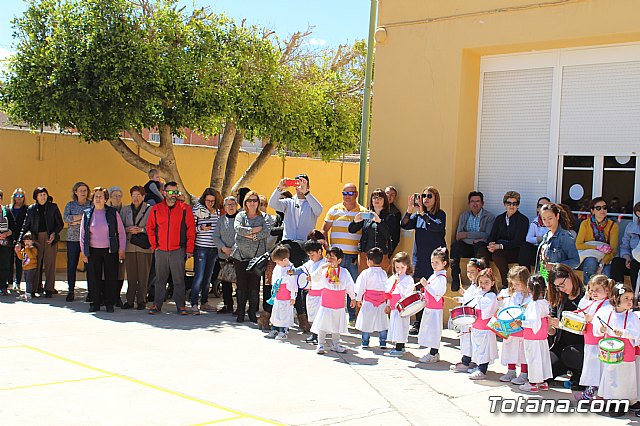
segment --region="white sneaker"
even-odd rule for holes
[[[419,362],[426,363],[435,363],[440,361],[440,354],[438,353],[434,355],[428,354],[427,354],[419,359]]]
[[[526,373],[522,373],[517,377],[512,379],[511,382],[512,384],[519,385],[523,385],[527,383],[528,381],[528,374]]]
[[[278,330],[271,330],[268,334],[264,336],[265,338],[274,339],[279,334]]]
[[[450,371],[464,373],[468,373],[470,368],[470,367],[465,365],[460,362],[460,363],[455,364],[450,366]]]
[[[317,354],[324,354],[326,353],[325,346],[322,344],[318,344],[316,351]]]
[[[344,353],[348,350],[345,347],[339,344],[335,345],[332,345],[331,350],[332,351],[340,353]]]
[[[275,338],[275,340],[286,340],[288,338],[287,334],[283,332],[279,332]]]
[[[533,385],[528,382],[525,383],[519,386],[519,389],[523,391],[534,393],[538,393],[539,391],[538,385],[533,384]]]
[[[470,380],[481,380],[486,379],[487,376],[478,369],[479,370],[474,371],[469,377]]]
[[[517,377],[516,371],[514,370],[508,370],[509,371],[498,379],[502,382],[510,382]]]

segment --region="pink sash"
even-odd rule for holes
[[[386,301],[385,293],[384,291],[372,290],[366,290],[363,296],[363,299],[371,303],[376,307],[380,306],[382,304]]]
[[[435,297],[425,289],[423,291],[423,295],[424,299],[426,302],[426,308],[433,309],[443,309],[444,305],[444,298],[441,297],[439,301],[436,301]]]
[[[638,356],[640,356],[640,346],[636,346],[635,349],[636,358]]]
[[[321,296],[322,294],[322,289],[312,289],[308,291],[308,296]]]
[[[593,333],[593,325],[592,323],[588,323],[585,330],[584,339],[585,344],[592,345],[597,345],[603,337],[601,336],[595,336]]]
[[[525,340],[543,340],[547,339],[548,335],[548,318],[544,317],[541,321],[541,326],[538,332],[534,333],[532,328],[524,328],[523,332],[523,336]]]
[[[628,338],[621,338],[621,339],[624,343],[624,359],[623,357],[624,362],[635,362],[636,350],[637,349],[633,346]]]
[[[489,330],[491,329],[487,325],[491,318],[485,319],[477,318],[473,324],[472,327],[477,330]]]
[[[345,300],[346,290],[331,290],[326,288],[322,290],[321,306],[332,309],[340,309],[345,307]]]
[[[291,293],[288,289],[287,286],[282,283],[281,283],[276,294],[276,299],[279,300],[290,300],[291,298]]]
[[[389,302],[391,307],[395,307],[399,300],[400,302],[401,298],[401,295],[398,293],[394,294],[390,294],[388,298],[389,298]]]

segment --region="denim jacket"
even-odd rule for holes
[[[580,260],[576,244],[575,236],[570,232],[560,227],[559,227],[553,236],[550,231],[545,234],[539,246],[537,260],[540,261],[540,251],[544,246],[548,246],[546,250],[546,258],[551,263],[561,263],[575,269],[580,265]],[[536,270],[538,270],[538,265],[536,265]]]
[[[640,222],[634,218],[633,222],[628,224],[625,229],[620,247],[620,256],[628,260],[632,260],[632,252],[635,247],[640,243]]]

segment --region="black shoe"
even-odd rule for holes
[[[618,408],[620,409],[616,410],[610,410],[608,413],[610,417],[621,417],[625,415],[626,413],[627,412],[623,409]]]
[[[226,306],[223,306],[223,307],[217,310],[216,313],[220,314],[233,313],[233,308],[230,308]]]
[[[58,294],[58,291],[54,288],[52,291],[53,294]]]
[[[88,303],[92,303],[92,300],[90,296],[88,294],[85,298],[85,302]]]
[[[258,322],[258,320],[255,316],[254,318],[249,318],[249,321],[255,324],[259,323]]]
[[[139,304],[141,303],[138,304],[136,309],[139,310],[145,310],[146,308],[146,304]]]
[[[409,331],[409,335],[418,335],[419,333],[419,325],[413,325]]]
[[[239,323],[243,323],[245,321],[244,316],[238,316],[237,318],[237,322]]]
[[[89,308],[89,312],[96,312],[100,311],[100,307],[96,307],[92,306]]]
[[[640,417],[640,411],[637,411],[635,414],[636,417]]]
[[[637,411],[640,410],[640,401],[637,401],[628,408],[631,410]]]
[[[45,298],[52,298],[52,293],[53,295],[52,291],[45,291]]]
[[[114,311],[114,307],[112,306],[107,306],[106,308],[106,312],[109,313],[113,313]]]
[[[317,343],[317,338],[318,336],[314,333],[313,333],[305,339],[305,342],[308,343]]]
[[[35,292],[32,292],[30,293],[32,298],[35,299],[35,298],[39,298],[40,296],[39,294]]]
[[[116,307],[122,308],[123,306],[122,300],[119,298],[118,298],[115,304]]]
[[[74,294],[75,293],[71,292],[66,296],[66,301],[69,302],[73,302],[74,300]]]
[[[238,310],[237,309],[233,311],[232,314],[234,315],[238,315]]]
[[[121,309],[130,309],[134,307],[127,302],[125,302],[125,303],[121,305]]]

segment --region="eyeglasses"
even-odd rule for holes
[[[422,194],[422,198],[424,199],[425,198],[431,199],[433,198],[433,194],[429,193],[425,194]]]
[[[235,207],[236,205],[236,203],[225,203],[224,206],[227,207]]]
[[[257,199],[248,199],[244,202],[249,203],[257,203],[260,201]]]
[[[519,206],[520,202],[519,201],[515,201],[511,202],[512,201],[507,201],[503,204],[505,204],[505,206],[515,206],[515,207]]]
[[[537,208],[540,208],[544,206],[546,204],[539,204],[541,203],[537,204]]]
[[[215,203],[215,199],[212,200],[208,199],[203,200],[206,202],[204,203]]]
[[[356,191],[343,191],[342,194],[344,196],[354,196],[356,193]]]
[[[594,206],[593,209],[597,211],[601,211],[602,210],[606,211],[608,210],[608,206],[606,205],[597,205],[599,206]]]
[[[564,278],[562,282],[559,284],[554,284],[554,287],[557,289],[563,288],[566,284],[566,282],[568,278]]]
[[[179,190],[168,190],[165,192],[169,195],[177,195],[179,194]]]
[[[13,197],[18,198],[23,198],[26,196],[23,194],[15,194],[15,196]]]
[[[383,197],[381,196],[372,196],[372,200],[383,200]]]

